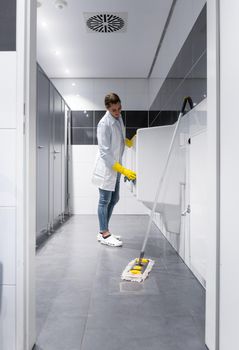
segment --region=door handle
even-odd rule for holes
[[[38,149],[41,149],[45,147],[46,146],[42,146],[38,145]]]
[[[54,149],[53,153],[55,154],[62,153],[59,151],[55,151]]]

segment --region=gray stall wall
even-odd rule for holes
[[[38,65],[37,76],[37,238],[53,229],[56,223],[63,220],[64,215],[67,210],[67,205],[66,200],[68,196],[67,175],[67,134],[66,130],[68,123],[65,121],[68,116],[66,112],[66,105],[64,100],[45,74]]]

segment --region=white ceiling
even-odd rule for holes
[[[147,78],[172,2],[172,0],[67,0],[68,6],[61,10],[57,9],[54,5],[54,0],[40,0],[43,5],[37,9],[38,18],[37,33],[37,58],[39,63],[49,77],[54,78],[72,77],[85,78]],[[126,12],[128,16],[127,28],[126,32],[104,33],[89,33],[86,28],[84,17],[84,12]]]

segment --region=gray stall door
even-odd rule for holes
[[[70,186],[71,176],[70,169],[71,149],[71,112],[67,106],[65,104],[65,151],[64,158],[65,162],[64,171],[65,175],[64,202],[65,213],[70,214]]]
[[[68,109],[63,100],[62,102],[62,112],[64,112],[64,118],[63,123],[64,131],[63,129],[64,137],[64,142],[62,145],[62,211],[63,213],[67,213],[68,212],[67,207],[67,163],[67,127],[68,117],[67,113]]]
[[[62,99],[58,92],[54,89],[54,102],[53,125],[53,184],[54,182],[53,188],[54,192],[53,197],[53,203],[54,201],[53,209],[54,221],[65,211],[62,207],[62,195],[63,197],[62,189],[63,175],[62,156],[64,144],[64,123],[65,117],[64,104]]]
[[[37,90],[38,97],[37,100],[37,167],[37,234],[38,235],[43,231],[47,230],[49,221],[49,153],[50,128],[49,107],[49,82],[45,75],[40,71],[38,69]]]

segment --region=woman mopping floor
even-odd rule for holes
[[[110,93],[105,96],[105,106],[107,110],[105,114],[100,121],[97,127],[98,152],[95,167],[93,174],[92,181],[99,189],[98,220],[99,218],[99,232],[97,236],[98,241],[102,244],[114,247],[118,247],[122,246],[122,241],[120,237],[112,234],[109,230],[109,221],[115,205],[119,200],[120,176],[122,174],[130,180],[135,180],[137,176],[135,172],[122,166],[122,157],[124,152],[125,144],[130,148],[132,145],[132,141],[125,138],[125,129],[121,114],[121,102],[119,96],[114,93]]]

